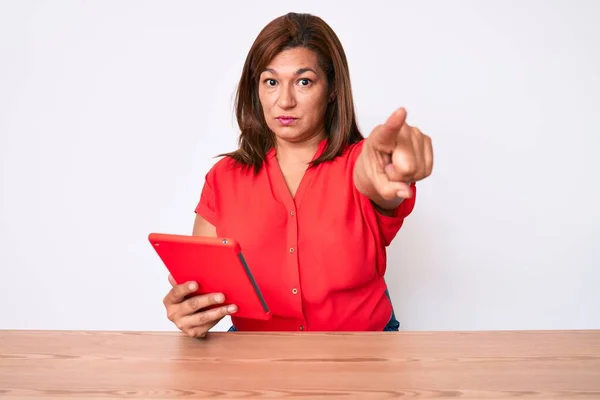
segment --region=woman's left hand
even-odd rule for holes
[[[405,108],[400,108],[391,115],[385,123],[376,127],[367,138],[364,144],[355,168],[354,179],[357,189],[383,208],[395,208],[403,199],[413,196],[409,184],[426,178],[431,175],[433,167],[433,152],[431,138],[423,133],[418,129],[407,124],[406,119],[407,114]]]

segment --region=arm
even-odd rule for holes
[[[217,237],[216,227],[210,223],[208,221],[198,214],[197,213],[194,222],[192,236],[196,236]]]
[[[433,165],[433,155],[430,137],[421,133],[418,129],[405,124],[406,114],[405,109],[399,109],[383,124],[375,128],[364,142],[360,153],[355,163],[353,173],[353,180],[357,190],[371,200],[378,211],[388,215],[393,214],[404,200],[413,196],[412,183],[428,177],[431,173]]]

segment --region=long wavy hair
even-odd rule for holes
[[[314,51],[318,58],[321,68],[325,71],[332,100],[328,103],[325,115],[325,133],[328,139],[328,144],[322,155],[312,162],[312,166],[331,160],[340,155],[348,145],[362,140],[363,136],[357,126],[347,59],[341,42],[331,27],[320,18],[309,14],[288,13],[275,19],[265,26],[255,40],[248,53],[237,89],[235,101],[236,116],[240,131],[238,142],[239,148],[233,152],[221,155],[231,157],[238,162],[258,172],[262,166],[267,153],[275,144],[275,136],[266,123],[259,98],[258,87],[260,75],[271,60],[281,51],[298,47],[303,47]]]

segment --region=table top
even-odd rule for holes
[[[429,332],[318,333],[310,332],[272,333],[212,332],[204,339],[193,339],[176,332],[10,331],[0,331],[0,399],[76,399],[151,398],[170,399],[201,398],[339,398],[350,399],[400,398],[521,399],[600,399],[600,331],[531,331]]]

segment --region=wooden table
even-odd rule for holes
[[[373,399],[378,398],[493,399],[600,399],[600,331],[540,331],[467,332],[287,333],[256,334],[252,333],[211,333],[205,340],[192,339],[178,333],[117,332],[0,331],[0,399],[93,399],[142,398],[146,399],[231,398],[314,398]]]

